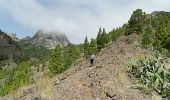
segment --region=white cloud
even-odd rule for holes
[[[86,35],[90,38],[94,38],[97,34],[98,29],[100,26],[105,27],[107,31],[109,31],[116,27],[120,26],[126,22],[129,18],[134,9],[140,8],[149,13],[155,10],[163,10],[170,11],[170,6],[167,4],[170,4],[170,0],[50,0],[52,1],[46,0],[1,0],[0,5],[0,10],[3,9],[7,9],[14,21],[27,28],[31,30],[37,30],[42,29],[51,30],[55,30],[66,34],[73,43],[78,43],[83,42]],[[48,1],[48,6],[47,4]]]

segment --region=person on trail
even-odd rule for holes
[[[90,58],[90,66],[93,66],[94,64],[95,55],[91,55]]]

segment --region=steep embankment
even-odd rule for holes
[[[74,64],[68,70],[62,74],[52,79],[47,78],[43,78],[31,85],[26,87],[23,87],[11,95],[10,96],[6,96],[5,99],[11,98],[19,100],[23,99],[26,100],[115,100],[113,99],[120,100],[159,100],[157,96],[156,95],[151,97],[152,96],[144,95],[141,91],[132,88],[133,86],[133,82],[128,76],[122,65],[124,62],[132,58],[143,55],[151,55],[152,53],[146,50],[140,48],[140,40],[141,40],[136,34],[132,34],[132,35],[126,37],[122,37],[120,38],[115,42],[110,44],[98,54],[95,61],[95,65],[91,67],[89,66],[89,62],[82,59],[79,60]]]

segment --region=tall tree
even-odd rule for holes
[[[107,37],[104,27],[103,30],[103,32],[100,26],[99,31],[97,37],[97,48],[99,52],[102,48],[106,47],[105,46]]]
[[[87,59],[89,53],[88,48],[89,48],[89,44],[87,36],[86,36],[83,47],[84,47],[84,54]]]
[[[97,49],[97,44],[95,39],[91,39],[89,47],[89,53],[90,55],[95,54],[96,54],[98,50]]]
[[[102,48],[104,48],[105,45],[104,40],[103,33],[101,27],[100,27],[98,32],[97,39],[97,48],[99,52]]]
[[[58,44],[57,44],[54,50],[54,52],[51,57],[49,70],[54,74],[58,74],[63,72],[64,68],[63,63],[63,58],[62,49],[60,45]]]
[[[144,12],[142,12],[142,9],[139,9],[135,10],[131,16],[130,20],[129,20],[127,29],[126,30],[126,34],[124,35],[128,35],[134,32],[138,33],[142,33],[142,24],[144,23],[144,19],[146,19],[143,17],[146,17]]]
[[[105,45],[106,44],[110,41],[109,40],[108,35],[106,33],[105,28],[103,28],[102,37]]]

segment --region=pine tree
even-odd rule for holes
[[[97,48],[99,52],[103,47],[104,49],[104,44],[105,44],[103,40],[103,36],[102,33],[103,33],[101,29],[101,27],[100,27],[98,32],[97,39]]]
[[[125,35],[128,35],[134,32],[139,33],[137,34],[142,33],[143,33],[142,30],[142,24],[146,21],[144,21],[146,18],[145,19],[146,15],[143,11],[142,13],[142,9],[138,9],[136,10],[135,10],[131,16],[130,20],[129,20]]]
[[[96,54],[98,50],[97,49],[97,44],[95,39],[91,39],[89,47],[89,55]]]
[[[87,36],[86,37],[84,43],[83,47],[84,45],[84,54],[86,58],[88,57],[89,53],[88,49],[89,51],[89,44]]]
[[[108,35],[106,33],[105,28],[103,28],[102,36],[104,43],[104,45],[108,43],[109,41]]]
[[[54,52],[52,56],[51,57],[49,70],[54,74],[58,74],[63,72],[64,69],[63,64],[63,56],[61,46],[58,44],[57,44],[54,50]]]

